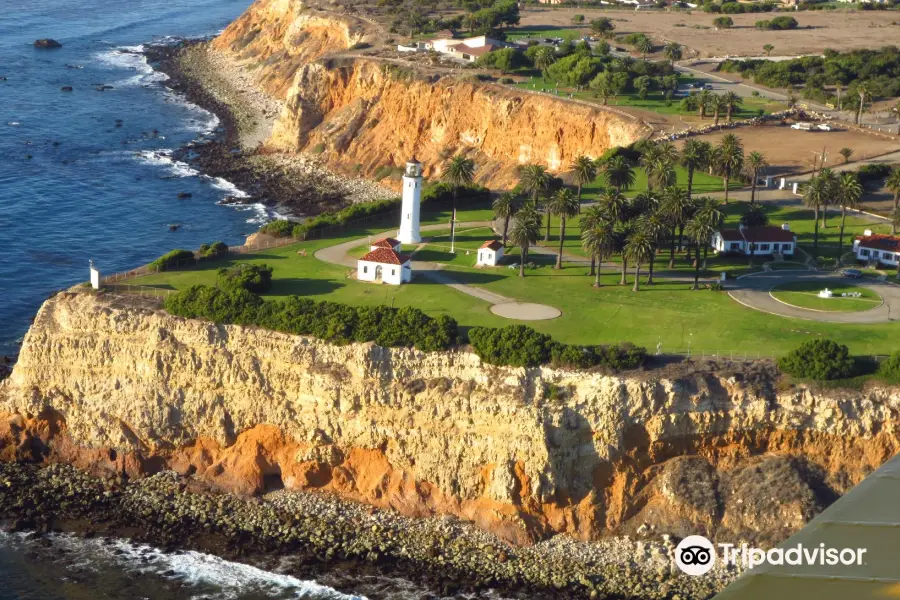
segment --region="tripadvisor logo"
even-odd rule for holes
[[[801,544],[791,547],[766,550],[750,547],[746,543],[739,546],[733,544],[719,543],[720,560],[726,565],[741,565],[745,568],[753,568],[760,565],[793,565],[848,566],[865,564],[864,556],[868,550],[864,548],[833,548],[820,544],[816,546],[805,546]],[[687,575],[698,576],[708,573],[716,563],[717,555],[716,548],[707,538],[697,535],[691,535],[681,540],[675,549],[674,559],[678,568]]]

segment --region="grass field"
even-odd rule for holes
[[[871,289],[847,284],[828,284],[827,288],[835,294],[830,298],[822,298],[817,295],[825,286],[820,282],[795,281],[781,284],[773,288],[769,293],[777,300],[797,307],[826,312],[852,312],[868,310],[881,305],[882,301],[881,297]],[[843,297],[842,294],[860,294],[860,297]]]

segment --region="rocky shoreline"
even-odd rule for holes
[[[412,519],[324,494],[277,491],[260,498],[241,498],[212,489],[189,477],[167,472],[132,481],[122,477],[96,478],[65,464],[0,463],[0,519],[10,531],[67,532],[87,537],[126,538],[155,545],[169,552],[192,549],[265,568],[288,564],[291,575],[314,580],[327,576],[327,585],[359,594],[360,573],[401,576],[444,596],[493,590],[511,598],[547,599],[552,598],[709,598],[737,574],[732,572],[717,572],[698,579],[679,573],[670,558],[673,541],[653,542],[614,538],[597,542],[579,542],[562,535],[529,547],[513,547],[466,522],[450,517]]]
[[[394,197],[397,193],[361,178],[346,177],[330,172],[317,157],[310,155],[287,155],[267,152],[263,145],[282,107],[282,102],[260,91],[242,68],[209,47],[204,40],[184,40],[172,44],[151,46],[144,51],[150,65],[169,76],[165,86],[183,95],[191,102],[215,114],[220,120],[220,134],[192,143],[176,152],[176,158],[189,163],[207,175],[226,179],[248,194],[248,198],[229,198],[230,203],[263,203],[281,214],[298,219],[343,208],[349,204]]]

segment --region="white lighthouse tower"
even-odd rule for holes
[[[421,242],[420,229],[420,208],[422,185],[422,164],[413,157],[406,165],[405,173],[402,179],[403,185],[401,223],[398,238],[401,243],[408,244]]]

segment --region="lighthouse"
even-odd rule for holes
[[[422,164],[413,157],[406,165],[403,179],[401,224],[399,231],[398,238],[401,243],[408,244],[421,242],[420,229],[420,208],[422,185]]]

